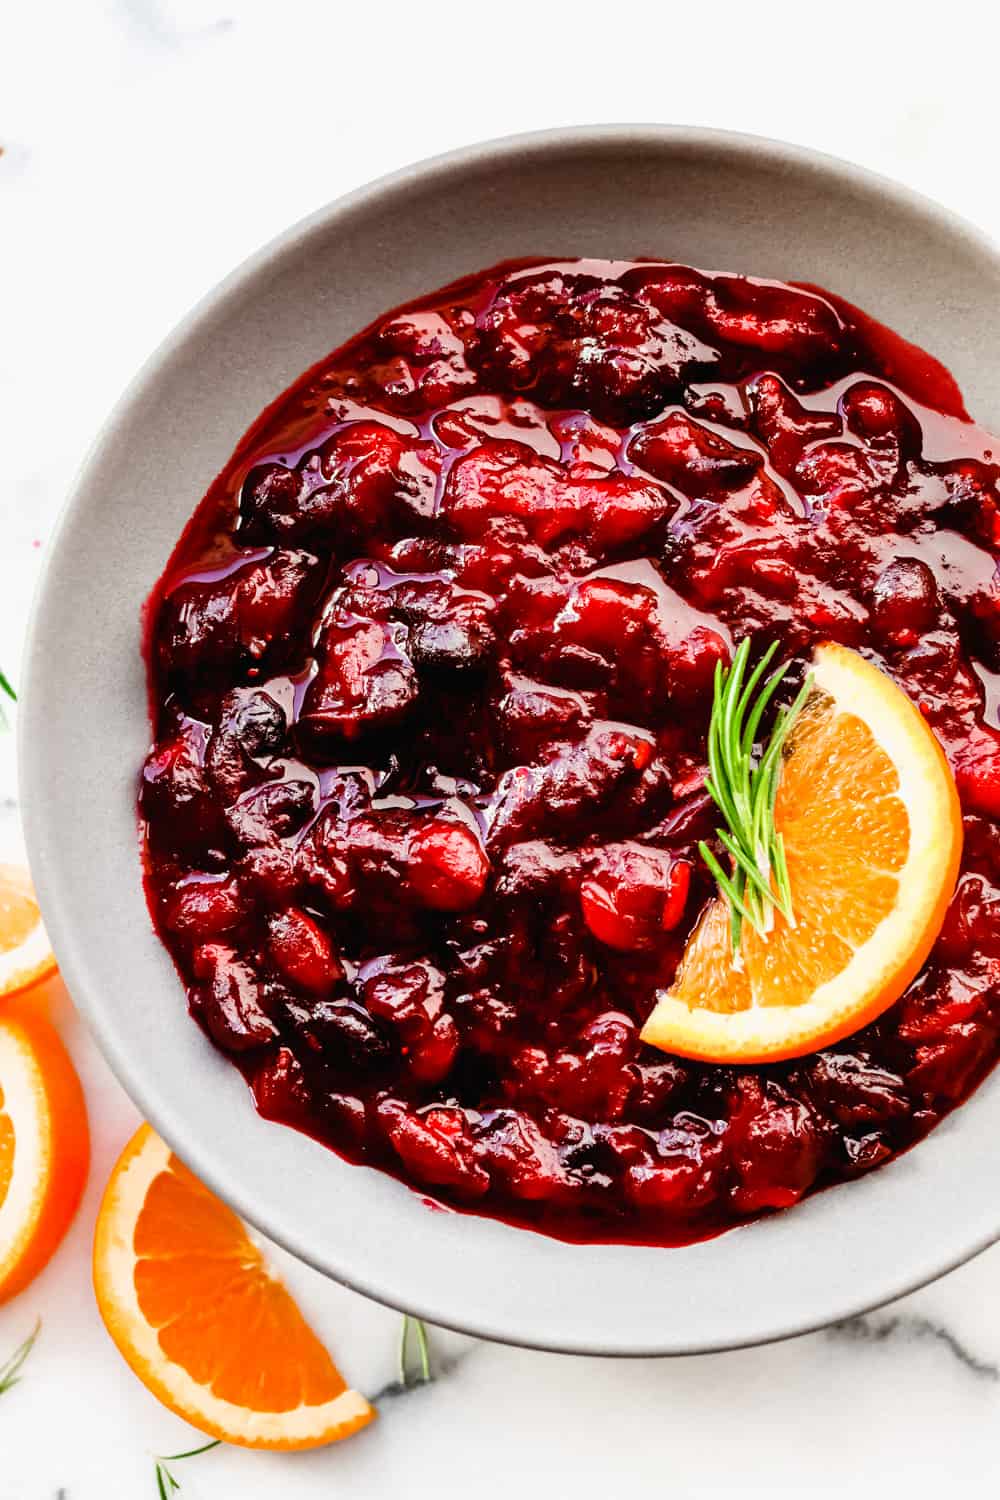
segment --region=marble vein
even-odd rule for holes
[[[830,1326],[825,1332],[828,1338],[859,1344],[880,1344],[890,1342],[935,1343],[944,1348],[955,1361],[977,1378],[995,1382],[1000,1380],[1000,1366],[995,1362],[985,1359],[971,1351],[950,1328],[927,1317],[900,1314],[884,1316],[870,1314],[849,1319]]]

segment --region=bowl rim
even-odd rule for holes
[[[46,860],[39,857],[44,837],[45,782],[31,749],[44,729],[44,692],[35,685],[40,679],[47,611],[62,538],[105,454],[142,394],[199,325],[313,231],[415,180],[429,181],[530,153],[544,155],[553,150],[623,144],[699,152],[722,151],[760,163],[761,159],[869,189],[952,234],[959,234],[1000,264],[1000,246],[984,229],[911,187],[835,155],[769,137],[692,125],[624,123],[567,126],[494,137],[403,165],[318,207],[267,241],[198,298],[140,366],[117,399],[86,452],[52,528],[36,584],[26,631],[17,745],[24,833],[39,899],[58,959],[80,1010],[119,1084],[168,1142],[185,1136],[175,1117],[166,1118],[162,1110],[145,1102],[146,1089],[119,1041],[108,1012],[92,1002],[74,954],[75,939],[63,927],[59,904]],[[266,1206],[250,1205],[227,1185],[212,1162],[199,1162],[199,1143],[185,1141],[183,1155],[206,1183],[255,1227],[298,1258],[370,1299],[474,1336],[554,1352],[638,1357],[719,1352],[785,1340],[854,1317],[924,1286],[1000,1240],[1000,1202],[970,1238],[959,1235],[934,1253],[913,1256],[909,1273],[875,1290],[844,1297],[836,1305],[742,1336],[665,1343],[663,1337],[620,1345],[583,1334],[579,1339],[552,1341],[527,1336],[483,1319],[456,1318],[445,1306],[404,1303],[371,1282],[355,1267],[345,1270],[311,1249],[285,1223],[274,1221]],[[745,1231],[737,1227],[725,1236],[733,1240]]]

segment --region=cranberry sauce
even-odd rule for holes
[[[500,266],[388,315],[307,374],[260,418],[201,504],[150,603],[148,645],[155,741],[142,774],[141,806],[150,906],[204,1031],[245,1073],[261,1113],[310,1132],[352,1160],[381,1166],[438,1199],[572,1238],[683,1243],[876,1166],[923,1135],[994,1063],[1000,1043],[1000,639],[1000,473],[992,439],[967,421],[955,383],[936,361],[840,301],[818,291],[666,264],[583,261]],[[937,946],[907,995],[874,1025],[823,1054],[760,1069],[693,1064],[640,1045],[638,1033],[713,888],[696,848],[716,825],[702,785],[712,671],[745,635],[794,659],[791,693],[814,644],[830,638],[859,649],[902,684],[940,737],[957,777],[965,813],[964,867]]]

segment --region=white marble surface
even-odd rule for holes
[[[842,2],[836,7],[640,4],[621,10],[584,3],[495,8],[461,4],[349,6],[322,0],[8,0],[0,49],[0,664],[16,681],[27,606],[46,539],[74,471],[105,412],[139,362],[199,294],[274,232],[327,199],[407,160],[506,131],[591,120],[682,120],[774,134],[854,158],[924,189],[1000,235],[995,179],[997,23],[977,0],[955,0],[925,29],[914,5]],[[1000,1247],[925,1291],[870,1317],[783,1345],[703,1359],[626,1363],[531,1354],[432,1332],[439,1376],[434,1385],[382,1403],[382,1420],[343,1448],[290,1459],[219,1449],[176,1470],[192,1500],[422,1497],[614,1497],[655,1490],[678,1500],[706,1493],[955,1493],[993,1495],[1000,1414]],[[197,1439],[136,1383],[103,1335],[91,1297],[87,1257],[100,1188],[137,1118],[62,997],[57,1013],[85,1081],[95,1134],[91,1187],[70,1237],[38,1283],[0,1311],[0,1360],[42,1316],[42,1333],[21,1385],[0,1400],[0,1500],[137,1500],[155,1494],[151,1454],[193,1446]],[[397,1317],[280,1258],[305,1307],[359,1387],[373,1393],[393,1379]],[[0,735],[0,859],[19,851],[13,743]]]

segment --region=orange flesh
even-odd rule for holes
[[[13,1175],[15,1144],[15,1131],[13,1122],[3,1110],[4,1099],[2,1087],[0,1090],[0,1206],[1,1208],[7,1195]]]
[[[289,1293],[268,1275],[261,1255],[236,1215],[206,1189],[173,1155],[168,1168],[152,1181],[134,1230],[135,1288],[142,1314],[157,1331],[162,1353],[222,1399],[254,1411],[284,1412],[330,1401],[347,1388],[325,1349],[307,1325]]]
[[[774,822],[784,838],[796,922],[791,927],[778,912],[766,942],[745,924],[741,944],[742,968],[733,966],[727,904],[713,901],[692,938],[671,993],[694,1009],[734,1012],[756,1005],[791,1007],[807,1002],[821,984],[839,974],[895,906],[899,887],[897,875],[907,860],[910,833],[908,813],[900,796],[897,769],[863,722],[849,713],[832,714],[830,700],[817,693],[793,730],[778,791]]]
[[[40,920],[40,911],[32,897],[15,886],[7,885],[0,888],[0,954],[12,951],[20,947],[37,926]]]

